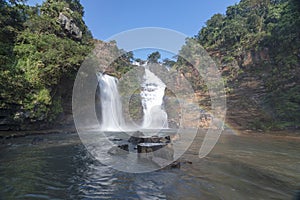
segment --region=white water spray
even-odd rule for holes
[[[168,128],[167,114],[163,108],[163,99],[165,91],[166,85],[153,73],[144,65],[145,69],[144,80],[141,86],[142,88],[141,94],[144,117],[141,129],[159,129]],[[101,130],[106,131],[122,131],[127,129],[123,115],[122,108],[121,98],[119,94],[118,87],[118,79],[114,77],[104,74],[97,74],[100,91],[101,111],[102,115],[101,126]]]
[[[141,93],[142,101],[144,116],[142,128],[149,129],[155,129],[168,128],[168,125],[167,114],[163,108],[163,99],[165,91],[166,85],[153,73],[145,66],[145,70],[144,81],[142,85],[142,89]]]
[[[97,74],[100,91],[101,109],[102,113],[101,130],[108,131],[120,131],[124,129],[125,125],[125,121],[123,117],[121,99],[118,90],[118,79],[114,77],[104,74],[98,73],[100,74]]]

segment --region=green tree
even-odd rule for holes
[[[23,4],[24,1],[9,1],[0,0],[0,70],[1,68],[0,77],[0,109],[9,109],[18,105],[22,102],[23,94],[28,91],[23,89],[28,87],[28,84],[24,78],[21,71],[15,67],[16,59],[15,55],[13,51],[17,36],[18,32],[22,31],[24,28],[24,23],[27,19],[26,14],[29,8]]]
[[[46,120],[50,121],[55,119],[58,114],[62,111],[62,106],[59,101],[64,97],[58,95],[57,89],[59,85],[67,77],[74,80],[76,73],[85,57],[90,51],[92,46],[90,34],[82,19],[83,10],[78,1],[68,1],[46,0],[41,6],[33,10],[28,20],[24,24],[26,28],[18,34],[16,44],[14,48],[14,52],[17,57],[17,61],[16,68],[24,73],[24,78],[30,85],[30,90],[25,94],[22,106],[26,112],[30,113],[30,118],[34,120]],[[60,21],[59,17],[62,13],[83,32],[81,39],[73,37]],[[76,9],[71,11],[71,8]]]
[[[239,78],[243,76],[259,77],[267,90],[265,94],[261,96],[261,101],[268,110],[279,124],[299,126],[300,100],[299,102],[300,91],[298,85],[300,85],[300,65],[299,67],[300,59],[300,2],[297,0],[241,0],[240,3],[228,7],[225,15],[217,14],[213,16],[199,32],[195,37],[201,45],[205,47],[212,55],[219,64],[220,70],[227,69],[223,73],[223,77],[226,81],[226,85],[230,90],[238,85]],[[179,70],[184,73],[191,73],[191,66],[183,60],[179,58],[175,66]],[[250,60],[250,64],[244,64],[246,59]],[[261,58],[262,54],[266,58]],[[182,50],[186,49],[183,46]]]
[[[158,63],[158,61],[161,57],[161,54],[157,51],[155,52],[154,52],[147,56],[149,57],[147,59],[149,63]]]

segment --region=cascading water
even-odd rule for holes
[[[144,117],[142,126],[139,128],[144,129],[157,129],[168,128],[167,114],[162,107],[163,105],[163,99],[166,86],[157,76],[144,66],[145,68],[144,81],[142,85],[142,89],[141,94]],[[118,87],[118,79],[114,77],[104,74],[99,73],[97,76],[98,77],[99,95],[101,111],[101,130],[106,131],[121,131],[127,129],[123,115],[122,108],[121,98],[119,94]]]
[[[102,115],[101,126],[101,130],[110,131],[120,131],[125,128],[125,123],[122,112],[122,108],[121,99],[118,90],[118,79],[114,77],[104,74],[98,73],[97,75],[100,92],[101,109]]]
[[[153,73],[145,66],[144,65],[145,69],[144,81],[142,85],[142,89],[141,93],[144,116],[144,118],[142,128],[149,129],[155,129],[168,128],[168,125],[167,114],[163,108],[162,109],[163,103],[163,99],[165,91],[166,85]]]

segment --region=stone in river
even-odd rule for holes
[[[117,146],[114,146],[110,149],[109,149],[108,153],[112,155],[121,155],[128,154],[129,152],[129,145],[127,144],[121,144]]]
[[[128,141],[129,142],[133,144],[146,143],[170,143],[171,141],[171,140],[170,136],[144,136],[142,132],[137,131],[137,132],[130,137]]]
[[[110,141],[122,141],[122,139],[120,138],[109,138]]]
[[[129,142],[133,144],[143,143],[142,142],[141,137],[145,136],[144,135],[142,132],[138,131],[137,131],[128,139],[128,143]]]
[[[141,143],[170,143],[171,141],[170,136],[162,136],[164,137],[156,136],[144,136],[142,137],[141,138]]]
[[[174,155],[174,151],[171,145],[172,144],[160,143],[141,143],[137,145],[137,149],[139,157],[152,160],[155,156],[156,157],[162,158],[168,160],[173,160]]]

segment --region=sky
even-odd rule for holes
[[[239,2],[239,0],[184,0],[153,0],[149,1],[143,0],[81,0],[81,4],[84,6],[85,12],[84,20],[95,38],[101,40],[106,40],[112,36],[121,32],[136,28],[149,27],[159,27],[171,29],[182,33],[190,37],[196,35],[205,24],[206,21],[216,13],[225,13],[227,7]],[[30,0],[27,2],[31,5],[40,4],[43,0]]]

